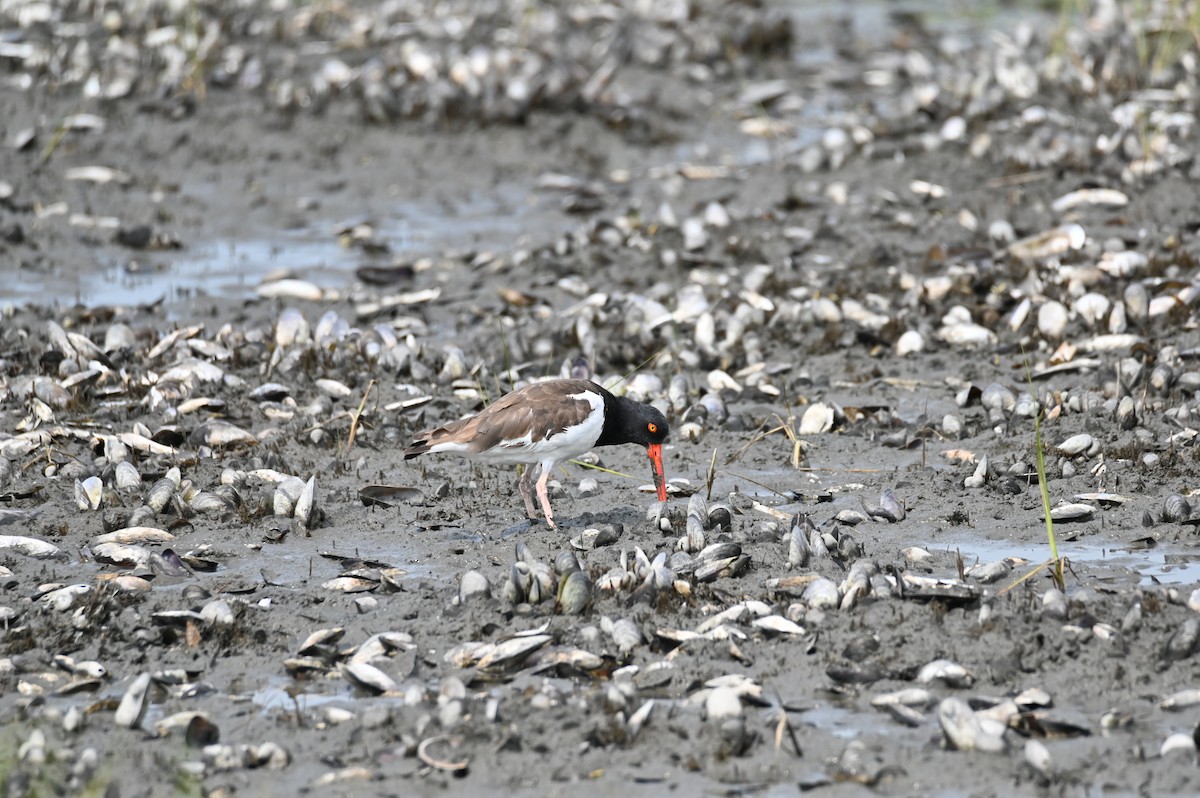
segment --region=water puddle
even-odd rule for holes
[[[860,735],[871,734],[887,736],[895,731],[895,724],[884,712],[874,712],[868,713],[846,708],[823,705],[807,710],[801,715],[802,723],[807,726],[818,729],[823,732],[847,740],[857,739]]]
[[[167,302],[184,301],[198,294],[233,297],[250,295],[266,274],[278,271],[289,271],[324,288],[341,287],[359,263],[357,254],[340,246],[332,237],[324,238],[310,232],[305,234],[284,233],[274,240],[222,241],[191,247],[180,257],[150,261],[132,268],[127,264],[109,266],[99,276],[90,278],[86,287],[80,285],[79,300],[86,305],[144,304],[162,299]]]
[[[457,202],[402,202],[393,204],[381,218],[370,220],[376,230],[372,239],[386,245],[387,251],[376,254],[341,245],[338,232],[357,223],[320,220],[296,229],[263,230],[253,237],[212,239],[189,242],[180,251],[131,251],[112,245],[94,249],[95,268],[67,269],[52,274],[22,274],[19,279],[0,283],[0,307],[33,304],[81,304],[87,306],[111,306],[185,302],[199,295],[238,299],[250,297],[268,275],[285,272],[326,289],[347,290],[355,281],[354,271],[361,266],[387,264],[397,259],[413,259],[452,249],[508,249],[535,214],[544,227],[553,218],[556,230],[562,218],[555,195],[530,195],[528,186],[515,184]]]
[[[254,692],[250,697],[251,702],[265,713],[274,711],[291,712],[306,712],[330,704],[352,704],[355,699],[355,689],[344,680],[329,680],[327,684],[329,692],[321,693],[297,690],[290,680],[275,679],[267,686]]]
[[[1134,545],[1107,545],[1077,541],[1059,543],[1059,554],[1075,564],[1104,567],[1118,573],[1127,572],[1142,587],[1156,584],[1179,585],[1200,583],[1200,551],[1186,545],[1171,543],[1145,548]],[[944,541],[935,546],[925,546],[932,552],[961,552],[965,563],[988,562],[1010,557],[1022,558],[1036,565],[1049,559],[1049,549],[1045,544],[1025,544],[1014,542],[964,538],[960,541],[948,544]]]

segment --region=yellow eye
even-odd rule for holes
[[[656,423],[647,423],[647,429],[649,433],[653,434],[657,433],[658,429]]]

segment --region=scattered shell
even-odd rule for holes
[[[1053,768],[1051,755],[1045,744],[1038,740],[1033,738],[1026,740],[1024,748],[1024,760],[1034,771],[1043,777],[1049,779],[1053,777]]]
[[[316,478],[314,474],[305,484],[296,500],[293,512],[293,516],[300,527],[304,529],[311,529],[316,524],[318,517],[315,495],[316,483]]]
[[[1085,205],[1094,205],[1114,207],[1123,207],[1128,204],[1129,198],[1126,194],[1116,189],[1100,188],[1075,190],[1057,198],[1052,204],[1053,210],[1057,213],[1063,213]]]
[[[1051,509],[1050,518],[1056,522],[1077,522],[1090,520],[1094,515],[1096,508],[1090,505],[1079,503],[1065,503]]]
[[[36,558],[57,558],[63,556],[62,551],[56,546],[40,539],[22,536],[0,535],[0,551],[9,551]]]
[[[741,717],[742,711],[741,699],[738,691],[731,687],[718,687],[709,691],[705,700],[705,713],[709,721],[720,721],[729,718]]]
[[[1037,327],[1044,337],[1052,341],[1056,341],[1062,338],[1065,333],[1069,320],[1069,313],[1066,307],[1057,301],[1049,301],[1044,303],[1039,307],[1037,315]]]
[[[802,417],[797,432],[802,435],[812,435],[827,432],[832,429],[835,418],[833,408],[825,403],[815,403],[807,407]]]
[[[924,351],[925,345],[924,337],[919,331],[913,330],[908,330],[901,335],[897,340],[895,347],[897,356],[903,357]]]
[[[560,581],[558,595],[558,603],[559,611],[567,615],[579,615],[592,603],[592,582],[586,573],[581,570],[573,570]]]
[[[149,705],[149,695],[151,683],[151,675],[147,673],[141,673],[133,680],[123,695],[114,716],[114,723],[123,728],[136,728],[140,726]]]
[[[518,664],[533,652],[549,644],[553,640],[552,636],[544,634],[534,634],[514,637],[500,643],[489,645],[483,651],[479,652],[475,665],[480,671],[501,671],[506,670]]]
[[[339,670],[347,681],[359,688],[376,694],[395,693],[400,689],[398,683],[378,668],[368,663],[354,661],[339,664]]]
[[[1179,494],[1169,494],[1164,501],[1162,515],[1162,520],[1166,523],[1177,523],[1190,519],[1192,513],[1192,509],[1190,503],[1186,498]]]
[[[1009,254],[1021,260],[1040,260],[1081,248],[1086,240],[1086,232],[1079,224],[1066,224],[1011,243],[1008,248]]]
[[[459,593],[459,599],[461,603],[468,604],[478,600],[488,600],[491,595],[491,586],[486,576],[477,571],[472,570],[464,573],[460,580]]]
[[[755,628],[775,634],[787,634],[801,636],[805,635],[805,629],[792,621],[777,615],[770,615],[763,617],[754,619],[750,624]]]
[[[1007,749],[1007,743],[1004,736],[1004,724],[986,724],[971,708],[966,702],[957,698],[951,697],[942,700],[937,709],[937,718],[946,740],[951,747],[961,751],[978,751],[990,753],[1000,753]]]
[[[936,681],[940,681],[952,687],[963,688],[973,686],[976,677],[969,671],[957,663],[944,659],[939,659],[931,662],[922,667],[917,676],[917,681],[924,684]]]

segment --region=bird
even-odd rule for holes
[[[522,464],[526,466],[518,484],[528,517],[536,521],[539,517],[532,501],[533,465],[541,468],[535,488],[542,512],[550,529],[557,529],[546,486],[555,463],[581,456],[595,447],[633,443],[645,446],[653,468],[653,477],[659,501],[666,502],[667,496],[661,448],[669,433],[668,421],[656,407],[616,395],[589,379],[552,379],[533,383],[509,393],[476,414],[418,434],[402,454],[406,461],[428,453],[453,453],[477,462],[502,465]]]

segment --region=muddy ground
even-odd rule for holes
[[[1127,327],[1138,340],[1114,350],[1087,343],[1107,329],[1074,312],[1058,334],[1008,320],[1021,295],[1077,297],[1056,269],[1094,264],[1109,241],[1150,258],[1142,274],[1086,282],[1115,303],[1138,277],[1157,291],[1193,285],[1197,199],[1188,156],[1132,181],[1112,155],[1028,163],[1000,152],[1008,121],[1047,107],[1074,151],[1108,129],[1117,94],[1082,101],[1048,81],[1039,95],[1001,102],[974,126],[995,132],[995,150],[972,153],[966,138],[928,146],[954,111],[950,99],[901,117],[881,110],[897,98],[853,77],[929,45],[947,27],[989,47],[987,30],[1058,24],[1032,10],[983,21],[876,14],[843,20],[835,11],[794,11],[794,41],[708,72],[630,66],[619,78],[626,102],[535,106],[519,121],[414,118],[371,124],[351,97],[317,112],[276,107],[259,92],[215,86],[182,105],[136,96],[106,103],[45,84],[0,93],[6,139],[37,130],[33,145],[0,149],[0,173],[13,189],[4,206],[1,433],[48,430],[44,444],[12,455],[3,508],[37,512],[0,528],[55,543],[63,554],[46,560],[4,552],[0,770],[9,794],[206,795],[589,794],[1196,795],[1196,746],[1187,747],[1200,707],[1162,708],[1163,698],[1197,686],[1194,526],[1163,517],[1165,497],[1195,489],[1193,354],[1200,342],[1189,306]],[[599,590],[581,616],[501,598],[517,542],[548,563],[586,529],[619,524],[617,542],[579,555],[594,580],[626,554],[675,550],[688,498],[670,499],[674,530],[659,531],[644,454],[629,446],[600,452],[607,473],[564,465],[554,500],[561,530],[523,521],[513,473],[442,459],[402,462],[398,451],[415,431],[475,410],[514,381],[555,373],[582,354],[606,384],[639,369],[647,398],[672,410],[667,475],[733,510],[726,536],[750,556],[746,569],[649,598]],[[187,570],[149,568],[149,590],[123,593],[106,580],[127,570],[94,558],[92,539],[123,524],[173,464],[199,489],[215,489],[225,469],[316,476],[319,519],[310,530],[271,513],[272,485],[246,479],[228,512],[194,513],[181,502],[158,516]],[[962,665],[971,677],[924,685],[934,696],[985,702],[1040,687],[1052,700],[1012,721],[1000,752],[953,750],[931,704],[910,726],[871,706],[872,697],[915,685],[922,666],[942,658]],[[1017,582],[1048,557],[1031,419],[1008,405],[993,413],[967,390],[996,384],[1044,399],[1051,501],[1114,493],[1086,519],[1056,526],[1067,560],[1065,616],[1044,610],[1049,570]],[[22,375],[58,375],[49,321],[101,344],[112,323],[128,324],[137,344],[112,355],[121,391],[81,388],[41,423],[16,385]],[[838,610],[807,607],[770,580],[813,573],[841,582],[860,558],[889,575],[936,576],[967,587],[951,598],[870,594]],[[364,330],[389,325],[409,347],[392,361],[341,345],[279,365],[276,324],[290,307],[314,327],[328,310]],[[142,488],[106,493],[100,511],[77,509],[75,477],[112,474],[93,435],[132,432],[138,423],[174,447],[169,454],[132,453]],[[581,649],[599,658],[584,668],[532,658],[492,672],[446,660],[457,646],[545,626],[558,652]],[[207,354],[181,346],[147,359],[164,335],[194,325],[230,352],[213,358],[225,376],[159,404],[149,389],[171,364]],[[807,104],[789,138],[747,136],[744,89],[777,78]],[[758,600],[803,625],[804,635],[770,634],[736,619],[734,637],[670,642],[660,630],[689,630],[743,600]],[[997,218],[1025,237],[1071,221],[1086,228],[1088,245],[1030,266],[988,233]],[[398,686],[384,696],[351,684],[336,664],[377,633],[411,635],[376,663]],[[844,551],[789,568],[786,535],[797,512],[846,541]],[[707,716],[707,681],[733,673],[756,683],[733,726]],[[214,247],[269,242],[219,276],[173,281],[174,268]],[[716,344],[705,345],[694,314],[655,321],[698,284],[717,323]],[[944,317],[956,303],[996,335],[978,345],[938,339]],[[1099,184],[1126,192],[1128,206],[1051,210],[1054,198]],[[836,514],[876,505],[887,488],[905,504],[904,520],[835,524]],[[804,436],[798,469],[790,429],[815,402],[839,408],[830,430]],[[144,716],[124,729],[116,705],[140,673],[156,674]],[[282,262],[320,298],[259,296]],[[729,410],[685,437],[683,411],[714,393]],[[1065,339],[1092,360],[1029,380]],[[364,506],[359,489],[377,483],[417,489],[388,507]],[[324,395],[314,381],[325,376],[350,387],[317,417],[293,411]],[[105,129],[55,136],[56,120],[84,111],[104,116]],[[821,131],[852,128],[874,118],[872,144],[845,149]],[[488,577],[494,597],[459,603],[459,579],[471,569]],[[305,655],[319,662],[288,666],[312,631],[338,626],[345,634]],[[124,171],[126,183],[67,180],[69,169],[93,164]],[[107,675],[92,682],[53,665],[55,655],[102,663]],[[93,587],[64,612],[42,597],[53,584]],[[632,619],[645,641],[622,650],[605,630],[616,619]],[[223,445],[204,436],[216,417],[257,436]],[[155,614],[193,610],[224,598],[233,622]],[[998,582],[960,581],[961,570],[1009,558]],[[990,460],[984,487],[965,487],[976,466],[946,457],[954,449]],[[704,217],[708,242],[689,249],[678,222]],[[291,397],[263,403],[249,393],[264,382],[282,382]],[[925,350],[900,357],[895,344],[905,329],[921,332]],[[1096,443],[1077,457],[1053,448],[1080,432]],[[211,726],[162,729],[182,712],[202,712]],[[400,267],[389,285],[354,276],[366,267]],[[1184,376],[1157,389],[1149,376],[1158,361]],[[368,577],[353,593],[326,584],[347,571]],[[1045,743],[1049,766],[1028,763],[1027,739]],[[1121,395],[1138,401],[1132,424],[1114,409]],[[170,409],[196,396],[215,400],[192,414]],[[816,298],[842,306],[838,319],[811,311]],[[1060,138],[1031,134],[1027,146],[1055,151]],[[687,395],[672,409],[667,387],[680,376]],[[651,698],[655,703],[638,731],[627,722]],[[848,299],[887,323],[853,319]],[[945,294],[913,287],[949,275]],[[311,263],[286,253],[317,241]],[[434,397],[412,409],[391,406],[416,395]],[[351,418],[367,395],[350,449]],[[183,668],[184,689],[162,673]]]

